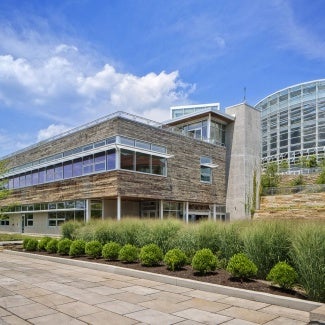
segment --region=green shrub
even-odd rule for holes
[[[84,240],[74,240],[71,245],[70,248],[69,255],[73,257],[76,257],[81,256],[85,254],[85,246],[86,244]]]
[[[87,243],[86,242],[85,248],[85,252],[87,256],[94,258],[100,258],[102,254],[102,248],[103,248],[101,243],[100,242],[95,240],[96,241],[91,241]]]
[[[258,277],[265,279],[272,267],[280,261],[288,261],[290,264],[291,234],[291,225],[285,222],[263,221],[253,223],[250,227],[247,227],[244,231],[243,239],[244,243],[244,253],[254,262],[258,269]]]
[[[298,276],[295,270],[289,265],[285,262],[278,262],[270,271],[267,277],[267,280],[273,282],[271,283],[276,284],[285,289],[291,289],[296,282]]]
[[[38,248],[38,240],[36,239],[31,239],[27,242],[26,247],[26,251],[36,251]]]
[[[52,239],[47,243],[46,248],[46,250],[47,252],[52,254],[53,253],[57,253],[58,245],[58,240],[56,239]]]
[[[137,261],[138,259],[139,254],[139,250],[136,246],[129,244],[125,244],[121,249],[118,257],[120,261],[127,263],[132,263]]]
[[[317,179],[316,180],[316,184],[325,184],[325,166],[323,166],[322,170]],[[325,163],[325,158],[324,161]]]
[[[72,240],[74,240],[76,237],[77,230],[82,226],[82,223],[73,221],[69,221],[62,224],[61,229],[62,238],[66,238]]]
[[[231,257],[228,263],[227,268],[226,270],[234,277],[241,279],[241,280],[250,278],[256,276],[258,270],[256,266],[246,255],[242,253],[238,253]]]
[[[218,263],[217,258],[210,249],[206,248],[205,248],[196,252],[192,260],[192,268],[202,274],[204,274],[208,272],[209,271],[214,271],[216,268]]]
[[[26,249],[29,241],[32,239],[30,238],[24,238],[23,241],[23,249]]]
[[[305,183],[305,182],[304,178],[302,174],[299,175],[293,179],[290,183],[291,186],[297,186],[304,185]]]
[[[121,245],[115,242],[109,242],[103,246],[102,253],[103,258],[109,260],[117,260],[118,258],[119,252],[121,248]]]
[[[293,246],[291,254],[294,267],[298,274],[298,280],[306,292],[309,299],[325,303],[325,247],[325,231],[324,224],[318,223],[312,224],[308,223],[304,223],[296,230],[296,234],[293,240],[292,246]]]
[[[164,256],[162,250],[155,244],[150,244],[143,246],[140,251],[139,258],[142,265],[147,266],[153,266],[157,265],[162,261]]]
[[[63,255],[69,255],[70,247],[73,241],[67,238],[62,238],[64,239],[59,240],[58,245],[58,251],[57,249],[58,254]]]
[[[43,239],[42,237],[38,243],[38,250],[41,251],[46,251],[46,246],[48,242],[53,238],[50,237],[43,237]]]
[[[170,250],[165,254],[164,261],[164,262],[170,270],[174,271],[180,269],[187,264],[187,257],[185,253],[181,250],[177,248],[175,248]]]

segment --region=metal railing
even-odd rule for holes
[[[307,193],[316,193],[325,192],[325,184],[314,184],[312,185],[302,185],[290,187],[276,187],[264,188],[262,192],[262,196],[277,195],[284,195],[300,193],[302,194]]]

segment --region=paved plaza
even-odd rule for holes
[[[118,274],[79,266],[62,264],[55,261],[44,260],[31,256],[12,255],[2,251],[0,255],[0,324],[109,324],[184,324],[221,324],[234,325],[263,324],[273,325],[284,324],[288,325],[293,324],[300,325],[309,323],[309,311],[305,311],[256,301],[239,298],[218,293],[179,286],[132,276]]]

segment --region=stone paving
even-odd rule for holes
[[[37,259],[32,256],[16,256],[0,252],[0,324],[99,324],[181,324],[185,325],[204,324],[248,325],[259,324],[277,325],[282,324],[292,324],[301,325],[309,323],[309,312],[265,303],[228,296],[222,294],[167,284],[161,282],[149,280],[76,266],[67,265],[51,261]]]

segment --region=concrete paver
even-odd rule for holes
[[[96,269],[82,265],[68,265],[58,262],[54,259],[42,260],[32,255],[17,255],[3,251],[0,255],[0,264],[5,273],[0,280],[0,324],[111,324],[127,325],[132,324],[181,324],[185,325],[206,324],[248,325],[259,324],[277,325],[282,324],[306,325],[309,321],[309,312],[292,308],[283,307],[279,305],[240,298],[218,293],[218,290],[207,291],[194,288],[141,278],[138,272],[136,277],[125,275],[127,271],[123,271],[123,275]]]

